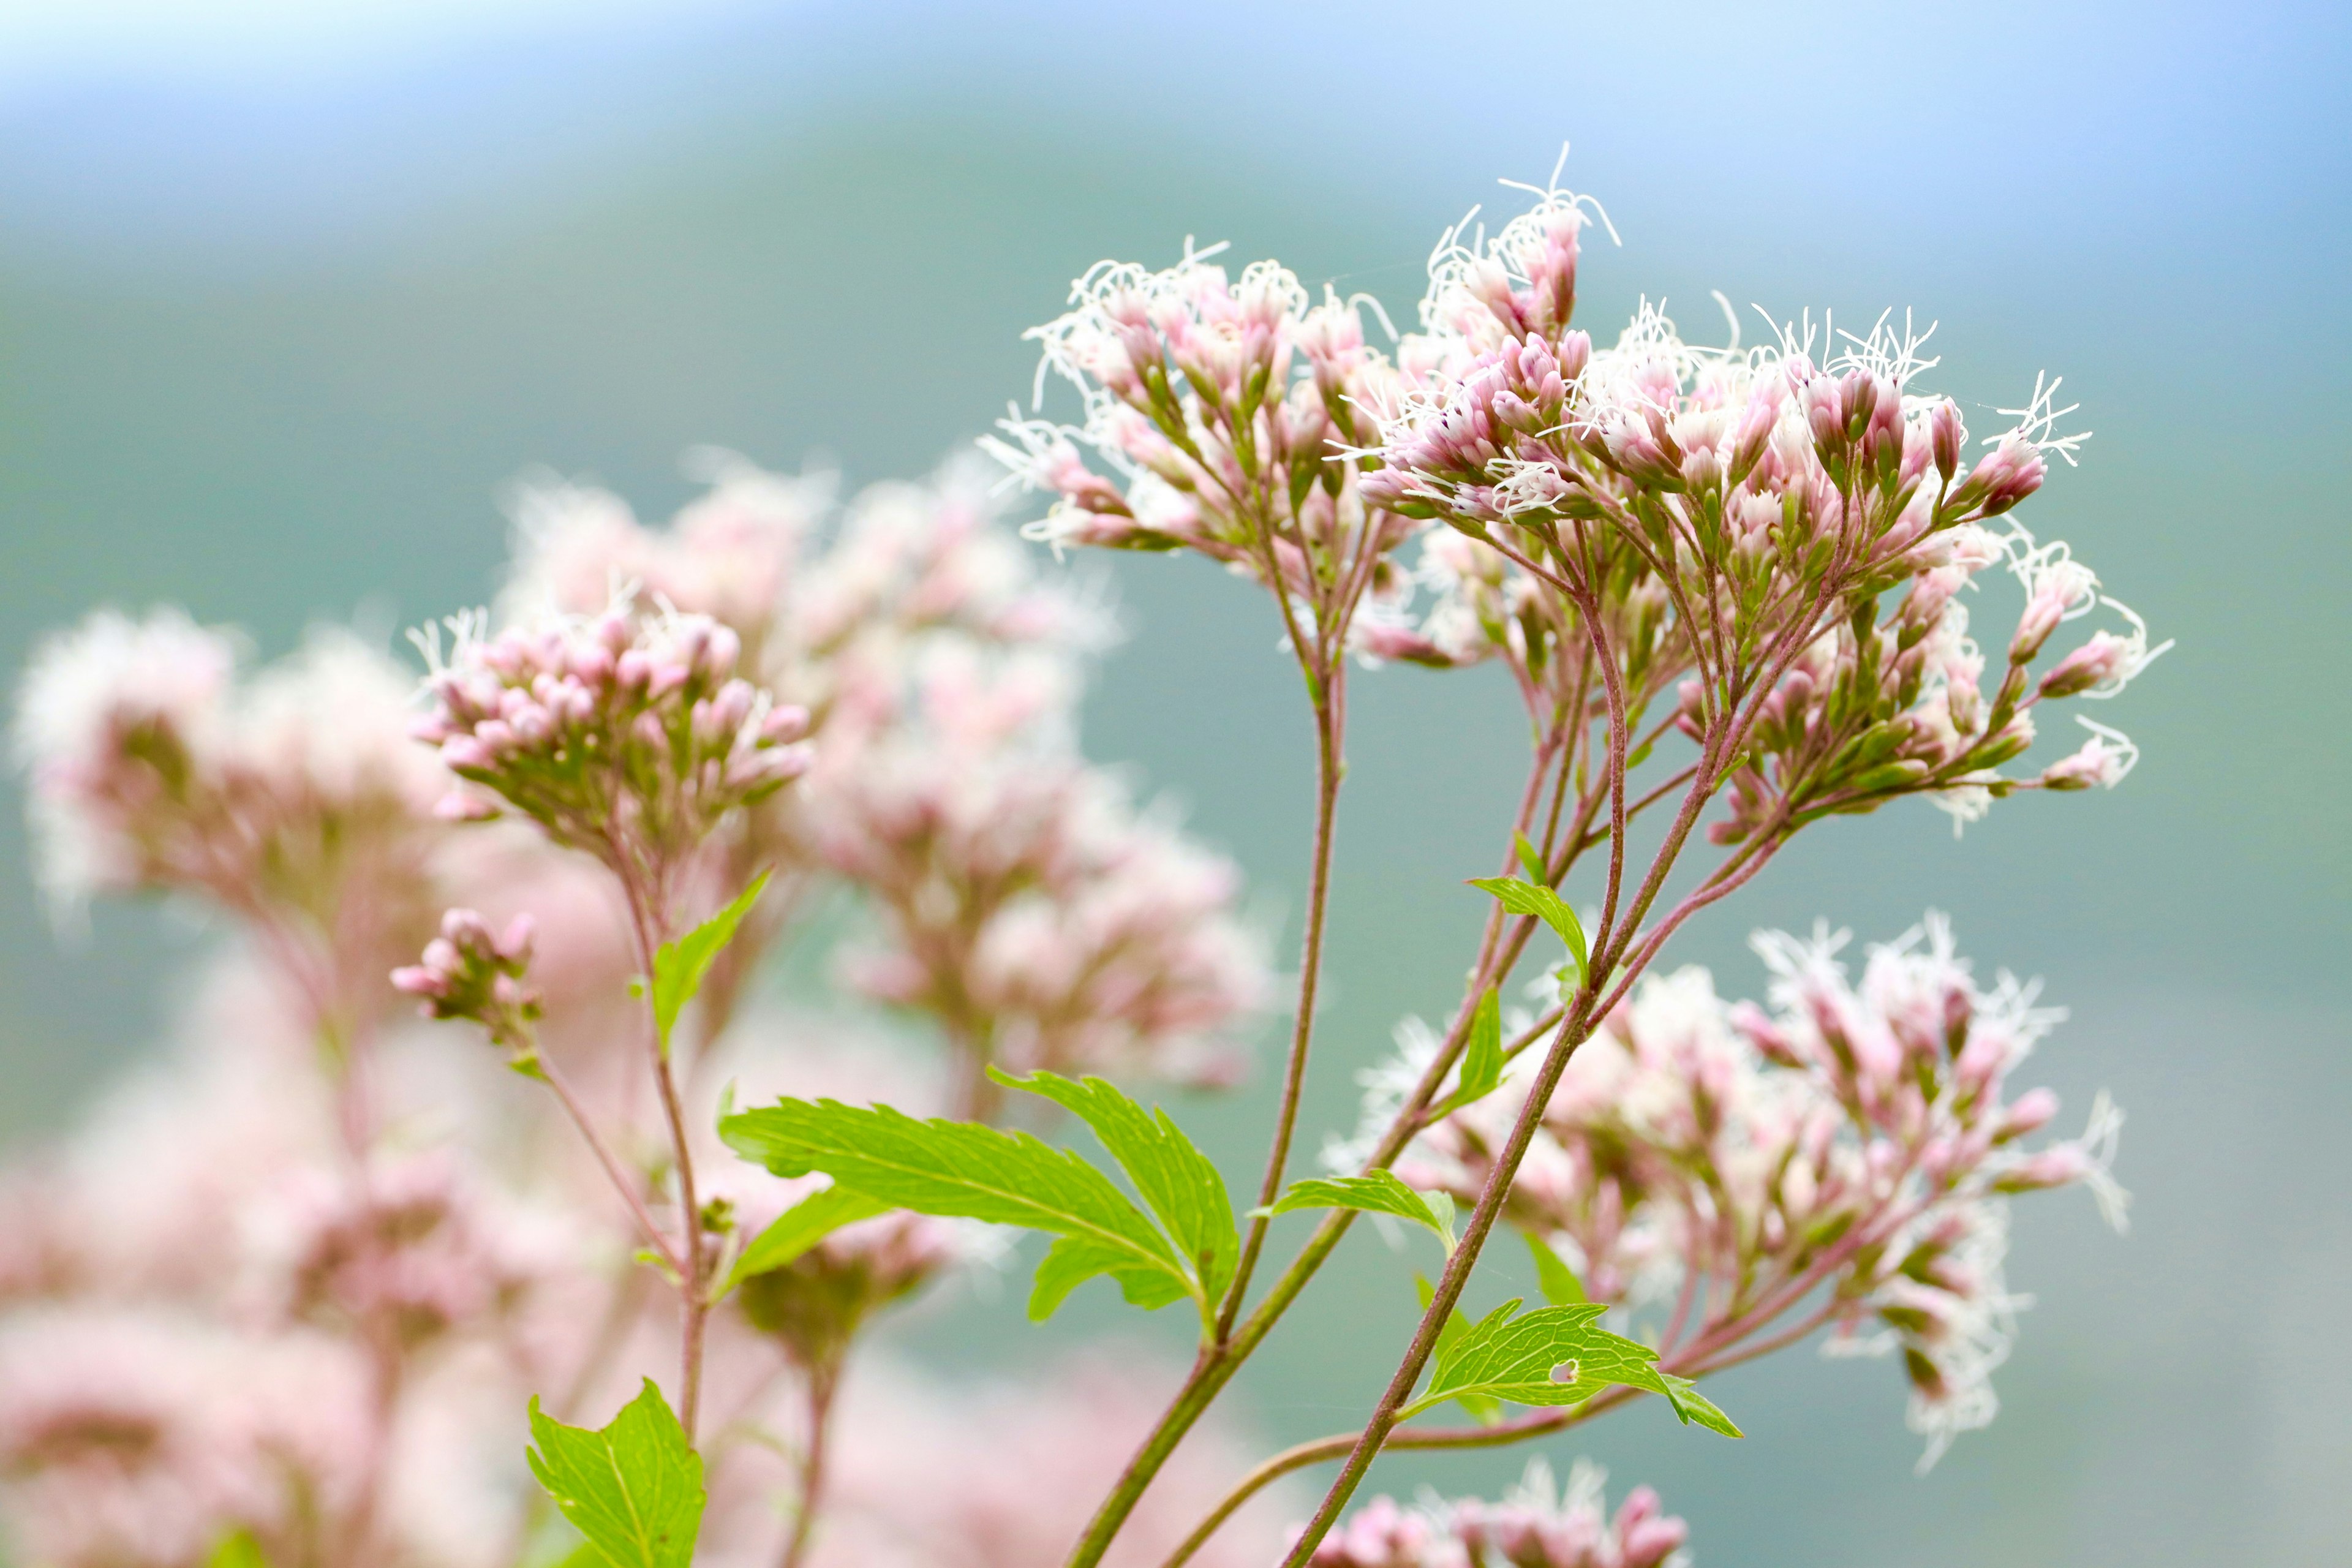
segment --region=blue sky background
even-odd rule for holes
[[[782,466],[824,454],[857,480],[924,470],[1030,383],[1019,330],[1056,311],[1066,279],[1105,253],[1163,260],[1192,232],[1410,309],[1434,233],[1574,143],[1566,179],[1601,196],[1626,243],[1587,257],[1585,321],[1604,333],[1645,293],[1711,334],[1714,289],[1780,313],[1908,305],[1941,322],[1938,383],[1972,405],[2012,404],[2040,369],[2062,374],[2095,437],[2032,509],[2179,647],[2109,713],[2148,753],[2115,795],[2019,803],[1956,843],[1924,809],[1832,826],[1685,946],[1731,990],[1759,984],[1743,931],[1824,915],[1882,937],[1938,904],[1984,963],[2042,973],[2075,1017],[2037,1060],[2077,1113],[2105,1084],[2132,1110],[2121,1173],[2141,1194],[2135,1234],[2118,1242],[2064,1199],[2021,1213],[2012,1284],[2037,1293],[1996,1426],[1915,1482],[1892,1370],[1790,1354],[1727,1383],[1755,1438],[1711,1447],[1635,1415],[1589,1445],[1693,1520],[1700,1563],[2336,1562],[2352,1393],[2339,1328],[2352,1278],[2344,1147],[2352,1015],[2338,981],[2348,922],[2346,436],[2352,24],[2319,5],[1332,5],[285,4],[116,2],[0,8],[0,667],[94,603],[174,599],[280,649],[315,616],[401,625],[484,596],[504,545],[497,490],[530,464],[598,474],[656,512],[684,496],[677,455],[712,440]],[[1342,854],[1329,1037],[1310,1113],[1338,1121],[1396,1016],[1444,1006],[1475,911],[1457,879],[1489,858],[1483,825],[1520,767],[1512,705],[1494,682],[1393,669],[1363,680]],[[1188,803],[1194,826],[1243,858],[1268,910],[1295,909],[1308,763],[1291,691],[1252,597],[1197,563],[1150,559],[1112,567],[1133,633],[1089,700],[1088,744]],[[13,796],[0,837],[0,1137],[46,1125],[162,1037],[201,935],[148,910],[104,910],[88,946],[60,952],[27,892]],[[1318,1328],[1280,1339],[1237,1408],[1280,1441],[1347,1425],[1412,1314],[1398,1266],[1368,1246],[1310,1300]],[[1049,1345],[1006,1313],[914,1340],[945,1366],[1018,1365]],[[1385,1482],[1496,1489],[1517,1460],[1386,1465]],[[1247,1106],[1192,1110],[1238,1167],[1262,1135]]]

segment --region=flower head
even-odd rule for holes
[[[672,869],[732,811],[771,795],[806,769],[808,715],[735,674],[740,636],[706,616],[670,612],[645,616],[620,605],[593,619],[555,616],[489,636],[478,617],[452,617],[456,644],[444,661],[436,635],[418,637],[429,661],[435,710],[415,730],[454,773],[536,820],[556,842],[602,858],[625,877]],[[477,815],[488,806],[478,794],[452,796],[454,812]]]

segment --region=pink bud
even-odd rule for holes
[[[499,814],[495,805],[464,791],[451,791],[441,797],[433,807],[436,819],[449,822],[469,822],[490,820]],[[444,756],[446,761],[448,754],[445,746]]]
[[[2046,700],[2071,697],[2116,678],[2126,668],[2131,650],[2126,641],[2103,630],[2068,655],[2042,679],[2039,690]]]
[[[2058,1097],[2048,1088],[2037,1088],[2021,1096],[2004,1110],[1995,1133],[1995,1142],[2005,1142],[2037,1131],[2054,1117],[2059,1108]]]
[[[429,999],[446,996],[448,988],[443,974],[421,964],[396,968],[391,972],[391,982],[394,988],[402,993]]]
[[[460,734],[452,737],[442,745],[441,754],[444,764],[454,770],[487,770],[494,762],[491,752],[473,735]]]
[[[761,721],[760,734],[761,741],[780,744],[800,740],[809,732],[811,715],[806,708],[792,704],[780,704],[772,708]]]
[[[1930,417],[1930,430],[1934,463],[1942,479],[1948,485],[1957,470],[1966,434],[1959,411],[1956,403],[1947,398],[1937,405]]]
[[[498,943],[498,951],[502,958],[518,964],[528,964],[535,938],[536,923],[533,916],[527,911],[517,914],[508,924]]]

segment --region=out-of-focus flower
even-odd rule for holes
[[[274,1562],[305,1561],[320,1548],[324,1521],[350,1503],[366,1457],[360,1366],[324,1340],[242,1337],[153,1313],[79,1310],[16,1318],[0,1329],[0,1488],[25,1560],[52,1568],[196,1568],[231,1529],[251,1531]]]
[[[750,1277],[738,1289],[741,1310],[755,1328],[782,1342],[799,1365],[829,1373],[836,1366],[858,1331],[873,1313],[902,1299],[969,1254],[961,1228],[950,1222],[900,1210],[837,1229],[788,1266]]]
[[[885,913],[886,943],[851,955],[850,977],[870,995],[931,1013],[972,1058],[1022,1070],[1139,1070],[1176,1081],[1219,1081],[1231,1076],[1228,1032],[1262,1004],[1268,984],[1258,944],[1231,916],[1239,880],[1232,868],[1132,807],[1112,777],[1036,733],[1018,692],[972,665],[948,663],[924,685],[921,722],[904,724],[812,779],[810,806],[819,850],[829,867],[869,893]]]
[[[1309,1560],[1319,1568],[1661,1568],[1687,1562],[1681,1550],[1689,1531],[1682,1520],[1664,1514],[1657,1494],[1645,1486],[1629,1492],[1612,1520],[1603,1506],[1606,1472],[1586,1460],[1578,1460],[1563,1494],[1545,1459],[1532,1459],[1520,1483],[1499,1502],[1466,1500],[1405,1509],[1386,1496],[1375,1498],[1328,1533]]]
[[[32,812],[46,880],[54,897],[70,902],[99,889],[142,888],[202,894],[251,922],[291,981],[308,994],[320,1026],[342,1034],[360,1027],[390,999],[383,973],[416,941],[433,906],[432,860],[441,837],[430,813],[450,779],[408,739],[407,683],[394,665],[346,632],[317,630],[299,653],[237,689],[233,640],[162,610],[139,623],[105,612],[39,649],[25,679],[15,734],[16,753],[32,776]]]
[[[492,1205],[442,1153],[381,1162],[360,1173],[316,1171],[294,1176],[252,1224],[276,1310],[287,1319],[349,1331],[369,1343],[409,1353],[457,1331],[487,1328],[513,1310],[558,1260],[553,1239]]]
[[[470,909],[452,909],[445,912],[440,934],[425,946],[419,963],[393,971],[394,988],[419,998],[421,1013],[435,1019],[464,1018],[482,1025],[495,1043],[515,1052],[530,1048],[530,1025],[541,1015],[541,994],[524,982],[530,965],[536,921],[528,912],[515,916],[502,933],[493,932],[482,916]]]

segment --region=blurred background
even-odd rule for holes
[[[1981,966],[2039,973],[2074,1016],[2034,1064],[2079,1116],[2103,1085],[2130,1111],[2119,1173],[2138,1196],[2128,1237],[2110,1237],[2079,1194],[2021,1208],[2011,1284],[2039,1298],[1999,1386],[2004,1415],[1918,1480],[1895,1369],[1790,1352],[1723,1380],[1749,1442],[1695,1438],[1645,1407],[1551,1449],[1659,1486],[1705,1564],[2342,1563],[2351,1445],[2351,1009],[2339,977],[2351,929],[2347,466],[2352,309],[2340,279],[2352,202],[2352,19],[2321,4],[1254,5],[639,4],[625,0],[84,0],[0,5],[0,668],[11,682],[36,637],[99,605],[175,601],[278,653],[320,616],[389,630],[487,597],[506,545],[499,491],[530,466],[599,477],[657,516],[688,496],[680,454],[716,442],[773,466],[838,465],[851,483],[928,470],[1030,389],[1023,328],[1057,313],[1067,279],[1103,255],[1166,263],[1192,233],[1410,310],[1438,229],[1574,146],[1564,180],[1603,199],[1625,242],[1587,251],[1582,321],[1605,337],[1645,293],[1712,339],[1716,289],[1778,313],[1909,306],[1943,324],[1937,375],[1988,428],[2048,368],[2097,436],[2028,510],[2179,646],[2104,717],[2144,744],[2147,760],[2114,795],[2021,801],[1955,839],[1926,807],[1828,825],[1680,947],[1735,995],[1761,986],[1745,932],[1824,917],[1881,938],[1942,907]],[[1354,1068],[1384,1053],[1396,1018],[1449,1005],[1480,910],[1460,878],[1487,870],[1524,751],[1501,674],[1387,670],[1360,680],[1325,1033],[1309,1125],[1351,1121]],[[1299,697],[1258,597],[1196,561],[1107,563],[1130,632],[1089,699],[1087,745],[1185,804],[1194,829],[1243,859],[1269,924],[1300,902],[1310,764]],[[0,813],[0,1142],[40,1136],[166,1037],[205,934],[156,909],[100,907],[86,939],[60,941],[30,889],[17,779]],[[1271,1443],[1360,1420],[1416,1315],[1404,1269],[1368,1235],[1350,1243],[1231,1403]],[[1017,1290],[998,1305],[902,1331],[945,1371],[1015,1367],[1118,1324],[1182,1356],[1183,1324],[1133,1325],[1084,1295],[1049,1332],[1019,1322]],[[1497,1492],[1521,1456],[1385,1460],[1380,1485]],[[1250,1105],[1208,1101],[1184,1110],[1234,1172],[1254,1168],[1264,1130]]]

